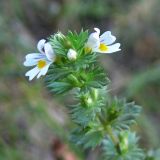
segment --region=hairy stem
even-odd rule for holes
[[[112,128],[109,124],[106,128],[106,131],[109,136],[114,144],[115,147],[118,153],[121,153],[121,149],[120,149],[118,137],[116,137],[112,130]]]
[[[106,128],[107,133],[110,137],[115,145],[116,147],[119,142],[118,139],[114,134],[110,125],[109,124]]]

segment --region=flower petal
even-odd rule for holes
[[[29,67],[27,66],[32,66],[36,65],[38,60],[30,59],[28,59],[23,63],[25,67],[26,66]]]
[[[51,47],[50,43],[45,43],[44,46],[44,50],[46,55],[48,59],[48,60],[53,61],[55,60],[55,56],[52,46]]]
[[[91,33],[86,44],[86,47],[93,49],[93,50],[97,48],[100,44],[99,33],[95,32],[93,33]]]
[[[29,76],[29,81],[30,81],[38,74],[40,70],[39,71],[38,67],[36,67],[32,69],[27,72],[26,72],[25,76]]]
[[[44,53],[43,49],[44,47],[44,45],[46,41],[45,39],[41,39],[41,41],[40,39],[37,45],[37,49],[42,53]]]
[[[107,48],[107,51],[103,51],[99,49],[97,50],[96,51],[96,52],[103,53],[112,53],[122,50],[118,47],[120,47],[120,43],[117,43],[110,46],[107,46],[108,50]]]
[[[112,53],[122,50],[120,48],[121,44],[120,43],[116,43],[112,45],[107,47],[109,48],[108,53]]]
[[[26,59],[24,63],[23,62],[24,66],[31,66],[36,65],[38,61],[42,59],[46,59],[46,55],[45,54],[37,53],[30,53],[32,54],[28,54],[26,57]]]
[[[45,57],[45,55],[40,53],[31,53],[26,55],[26,60],[31,59],[40,59]]]
[[[100,35],[100,29],[98,28],[94,28],[94,30],[98,33],[96,34]]]
[[[112,35],[110,31],[107,31],[103,33],[100,37],[100,42],[105,44],[108,45],[109,45],[115,42],[116,38],[116,37]]]

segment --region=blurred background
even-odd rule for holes
[[[102,31],[111,30],[113,34],[117,37],[117,41],[122,44],[122,51],[111,55],[103,55],[100,60],[101,64],[105,69],[112,81],[111,88],[111,93],[120,97],[125,96],[129,102],[133,100],[138,104],[143,106],[143,112],[138,121],[138,125],[133,127],[139,133],[141,146],[147,149],[152,149],[160,147],[160,61],[160,0],[64,0],[0,0],[0,160],[75,160],[80,159],[93,160],[97,160],[96,156],[100,154],[98,148],[92,151],[79,152],[79,149],[68,142],[66,138],[71,126],[64,103],[69,103],[67,96],[59,98],[52,95],[46,90],[42,79],[29,82],[24,75],[27,70],[22,64],[27,53],[33,52],[37,52],[36,44],[39,39],[44,38],[60,30],[65,33],[69,30],[81,31],[81,28],[88,29],[92,32],[94,27],[99,27]]]

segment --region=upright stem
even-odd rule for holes
[[[121,149],[119,144],[119,140],[117,136],[113,133],[112,128],[109,124],[107,126],[105,122],[101,116],[97,114],[98,117],[101,123],[103,124],[106,131],[109,136],[114,144],[115,147],[118,153],[121,154]]]
[[[118,139],[114,134],[110,125],[109,124],[106,128],[107,133],[111,139],[114,144],[115,148],[116,148],[117,152],[121,154],[121,149],[119,145],[119,140]]]
[[[98,113],[97,115],[99,119],[102,123],[102,125],[103,123],[107,133],[111,139],[114,144],[115,147],[117,152],[120,154],[121,154],[121,149],[119,144],[119,140],[117,136],[113,133],[112,128],[109,124],[106,126],[104,121],[102,117],[101,116],[100,117]],[[81,88],[82,88],[82,85],[78,86]]]
[[[106,128],[106,130],[111,139],[116,146],[119,142],[118,139],[114,134],[110,125],[109,124]]]

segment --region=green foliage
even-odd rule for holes
[[[109,83],[109,81],[105,76],[105,74],[101,71],[103,71],[99,66],[98,68],[96,64],[89,67],[83,68],[80,67],[81,63],[77,68],[75,68],[74,64],[70,64],[70,67],[69,65],[67,66],[58,68],[58,66],[51,66],[51,67],[46,78],[46,81],[47,85],[50,89],[50,91],[52,91],[57,94],[65,93],[65,92],[70,90],[75,87],[81,88],[81,90],[87,90],[90,88],[101,88],[107,84]]]
[[[107,93],[107,89],[109,82],[108,78],[103,70],[97,63],[97,53],[86,53],[85,49],[85,45],[88,38],[88,31],[84,31],[82,30],[79,34],[69,31],[65,37],[62,33],[58,33],[48,39],[55,51],[57,58],[55,63],[50,66],[49,71],[46,78],[46,83],[50,91],[56,94],[62,94],[66,93],[71,90],[74,91],[75,99],[75,105],[69,105],[68,107],[70,115],[73,121],[77,126],[73,130],[70,137],[71,141],[86,148],[94,148],[99,145],[103,143],[104,155],[106,160],[132,160],[134,156],[134,160],[144,160],[144,155],[143,151],[137,146],[138,140],[135,133],[130,132],[130,126],[135,123],[137,117],[141,111],[141,107],[137,105],[133,102],[129,103],[123,99],[113,98],[109,98],[109,94]],[[75,60],[70,60],[67,55],[69,49],[72,49],[77,52],[77,56]]]
[[[137,144],[138,140],[138,137],[137,139],[136,134],[129,131],[123,131],[118,133],[119,141],[119,150],[116,150],[116,148],[114,144],[110,138],[106,139],[103,141],[104,159],[109,160],[133,160],[133,156],[134,158],[134,160],[143,160],[144,158],[144,154],[142,150],[142,149],[139,148]]]
[[[83,93],[81,90],[77,91],[76,96],[76,100],[78,101],[79,99],[79,103],[75,105],[71,105],[70,107],[70,111],[72,118],[74,122],[83,126],[87,126],[89,122],[90,122],[94,121],[97,117],[97,113],[100,113],[102,109],[103,108],[105,103],[105,99],[102,95],[103,91],[104,93],[105,91],[101,89],[93,89],[86,91],[86,89]]]
[[[133,103],[126,103],[125,100],[119,100],[116,98],[107,102],[107,106],[106,103],[106,99],[103,97],[102,99],[102,93],[101,95],[97,97],[96,102],[92,101],[92,103],[87,106],[84,105],[82,108],[80,104],[79,104],[72,106],[71,115],[75,123],[79,124],[78,128],[77,129],[73,131],[72,136],[73,141],[76,143],[86,147],[91,147],[93,148],[97,146],[105,137],[109,127],[113,128],[116,132],[120,132],[120,131],[125,129],[129,129],[130,125],[135,123],[135,119],[139,114],[142,108],[138,106]],[[91,139],[89,138],[88,137],[89,136],[93,138]],[[98,135],[102,135],[97,138]],[[94,143],[92,139],[96,141]],[[100,92],[103,93],[105,92]],[[99,99],[97,98],[100,97]]]
[[[148,151],[147,156],[146,155],[145,160],[159,160],[160,156],[160,149],[156,149],[158,150],[152,150]]]
[[[145,87],[154,83],[158,83],[156,84],[160,85],[160,73],[159,75],[160,70],[160,66],[158,65],[155,66],[149,69],[142,73],[136,74],[136,75],[130,83],[128,88],[127,91],[126,96],[127,94],[130,98],[131,97],[137,94],[143,90],[143,88],[147,88]]]
[[[134,102],[129,103],[125,103],[127,102],[123,99],[119,99],[115,98],[107,101],[106,107],[103,108],[101,113],[100,116],[102,118],[100,118],[104,125],[108,125],[109,124],[116,130],[118,130],[129,129],[130,125],[134,124],[137,116],[139,115],[141,111],[141,107],[137,105],[136,106]]]
[[[66,52],[67,54],[68,49],[70,49],[71,48],[76,50],[78,54],[78,57],[82,57],[80,56],[82,55],[84,51],[83,50],[84,45],[87,40],[88,36],[88,31],[85,31],[84,33],[83,29],[78,35],[75,31],[73,34],[70,30],[66,36],[65,36],[61,33],[60,32],[50,37],[49,40],[55,51],[57,55],[62,56],[67,62]]]
[[[47,76],[46,81],[50,90],[57,94],[65,93],[66,92],[76,87],[81,88],[81,90],[87,90],[90,88],[102,88],[109,83],[109,81],[106,77],[104,73],[102,68],[97,65],[96,62],[97,54],[86,54],[84,48],[84,46],[88,36],[88,32],[86,30],[85,32],[81,31],[80,34],[69,32],[66,36],[62,35],[64,34],[58,33],[55,35],[50,37],[50,41],[52,45],[55,50],[57,57],[56,63],[51,65]],[[78,54],[76,61],[72,61],[67,58],[67,53],[70,48],[74,49]]]
[[[78,145],[80,145],[84,147],[85,148],[94,148],[98,145],[100,145],[104,137],[104,136],[103,132],[97,130],[99,126],[96,126],[93,128],[88,127],[84,128],[78,127],[74,130],[73,130],[71,135],[70,138],[72,142]]]

